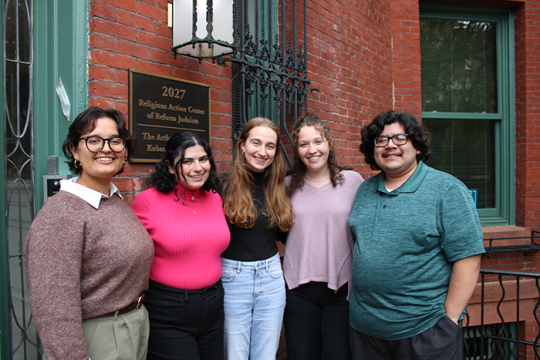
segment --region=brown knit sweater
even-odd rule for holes
[[[81,320],[97,317],[124,308],[135,300],[148,286],[148,278],[154,252],[153,242],[142,224],[125,201],[116,195],[102,199],[98,210],[77,196],[61,190],[45,204],[31,225],[25,244],[24,257],[28,287],[30,291],[35,324],[46,354],[49,360],[82,359],[88,358]]]

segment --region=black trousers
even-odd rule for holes
[[[462,325],[462,321],[457,325],[445,315],[435,326],[415,336],[409,338],[398,340],[386,340],[370,336],[362,333],[350,327],[350,336],[351,348],[354,360],[463,360],[464,358],[464,349]]]
[[[347,300],[348,284],[342,286],[337,293],[327,287],[327,283],[319,282],[310,282],[291,290],[287,289],[286,298],[286,305],[284,319],[288,360],[351,360],[349,341],[349,327],[348,323],[349,309],[349,304]]]
[[[199,290],[188,290],[173,288],[150,280],[149,289],[146,293],[145,306],[148,310],[150,322],[150,333],[147,360],[224,360],[224,344],[223,339],[224,317],[223,298],[224,292],[221,280],[207,288]]]

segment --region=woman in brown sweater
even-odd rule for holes
[[[148,278],[154,251],[152,240],[139,220],[121,196],[111,179],[122,170],[123,164],[133,155],[134,143],[130,138],[122,116],[117,110],[92,107],[81,113],[70,127],[63,149],[71,170],[80,177],[61,182],[61,191],[48,200],[32,223],[25,243],[24,258],[35,323],[47,359],[146,359],[148,332],[148,315],[142,303],[142,293],[148,288]]]

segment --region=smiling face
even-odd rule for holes
[[[303,126],[298,133],[297,147],[298,154],[302,162],[306,165],[308,173],[314,175],[320,172],[328,171],[328,160],[330,149],[328,140],[324,138],[320,131],[313,126]]]
[[[396,178],[409,176],[413,173],[417,166],[417,162],[416,155],[420,153],[420,151],[416,150],[409,139],[406,144],[397,147],[391,139],[388,143],[385,147],[374,147],[374,158],[377,164],[385,174],[386,178]],[[398,122],[386,125],[379,136],[385,136],[390,137],[399,134],[406,134],[405,128]]]
[[[277,148],[277,135],[275,131],[268,127],[264,126],[258,126],[251,129],[246,140],[240,145],[246,162],[251,170],[255,172],[262,172],[273,162]]]
[[[185,149],[183,162],[177,165],[177,172],[174,171],[173,165],[169,164],[169,172],[175,176],[180,185],[190,190],[195,190],[201,188],[209,177],[210,176],[211,166],[209,158],[203,146],[199,145],[195,145]],[[181,158],[180,153],[174,160],[175,165]]]
[[[103,149],[96,153],[89,151],[84,140],[80,139],[76,147],[71,143],[70,150],[75,160],[79,161],[81,165],[81,173],[77,182],[82,185],[108,195],[108,191],[111,179],[115,175],[120,171],[127,156],[127,150],[125,149],[120,152],[112,152],[108,142],[105,143]],[[96,120],[95,124],[95,128],[91,131],[82,135],[82,137],[94,136],[95,135],[107,139],[119,135],[118,127],[115,121],[109,118],[105,117]]]

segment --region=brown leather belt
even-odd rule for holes
[[[118,315],[122,315],[137,309],[141,308],[145,298],[145,294],[140,295],[135,301],[122,309],[118,310],[118,314]],[[102,315],[98,316],[100,317],[110,317],[114,316],[117,312],[117,311],[115,311]]]

